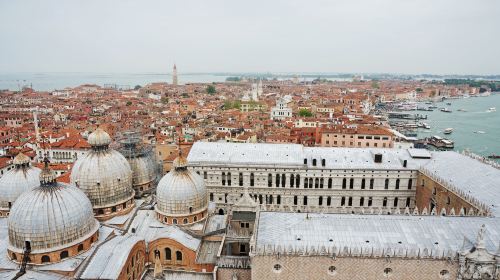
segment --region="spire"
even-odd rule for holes
[[[178,81],[177,72],[176,64],[174,62],[172,77],[172,83],[175,87],[176,86],[178,85]]]
[[[475,247],[478,249],[484,249],[485,247],[484,237],[485,231],[485,225],[483,224],[480,229],[477,236]]]
[[[49,165],[50,161],[46,155],[44,158],[44,166],[40,174],[40,184],[42,187],[46,187],[53,186],[56,184],[56,175],[53,170],[51,170]]]
[[[187,159],[183,156],[181,146],[181,139],[180,134],[177,142],[178,154],[177,158],[174,159],[173,164],[174,170],[179,171],[183,171],[187,169]]]

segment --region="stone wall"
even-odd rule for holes
[[[248,280],[252,279],[251,276],[251,271],[250,269],[246,269],[226,268],[218,268],[217,270],[216,279],[219,280],[234,280],[234,276],[238,277],[235,279],[240,280]]]
[[[450,262],[446,260],[392,258],[388,259],[384,258],[335,258],[324,256],[282,256],[278,258],[277,256],[256,256],[252,258],[252,279],[276,279],[299,280],[307,279],[311,280],[318,279],[353,280],[357,279],[362,280],[378,280],[382,279],[417,280],[456,279],[458,268],[458,261]]]

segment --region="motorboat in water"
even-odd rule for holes
[[[474,133],[479,134],[485,134],[485,132],[483,131],[474,131]]]
[[[453,112],[448,108],[441,108],[442,113],[443,112],[450,113]]]
[[[492,107],[487,110],[489,112],[496,112],[496,107]]]
[[[453,128],[447,128],[442,132],[445,134],[451,134],[453,132]]]

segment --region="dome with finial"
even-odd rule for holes
[[[93,205],[96,216],[100,217],[104,219],[121,214],[132,209],[133,203],[134,192],[132,188],[132,171],[130,165],[124,156],[120,153],[108,147],[111,140],[108,134],[99,128],[89,136],[89,141],[93,148],[90,152],[76,161],[72,169],[70,177],[71,183],[80,188],[88,197]]]
[[[94,149],[95,147],[108,146],[112,141],[110,135],[102,129],[98,128],[88,136],[88,142]]]
[[[0,179],[0,216],[4,216],[8,214],[9,210],[17,198],[23,193],[35,187],[39,186],[39,181],[40,169],[35,167],[31,166],[29,157],[20,152],[13,160],[14,168],[6,172]]]
[[[47,158],[44,167],[40,174],[40,186],[21,194],[12,207],[8,220],[9,246],[8,245],[9,256],[19,262],[28,241],[31,248],[30,257],[30,262],[34,263],[49,262],[56,262],[66,257],[70,257],[83,250],[78,249],[85,240],[87,245],[89,239],[94,242],[100,224],[94,217],[90,201],[81,190],[71,185],[56,182],[56,175],[49,167]],[[59,260],[47,253],[63,250],[75,246],[74,250],[67,250],[65,254],[61,252]],[[49,260],[42,258],[44,254]]]
[[[187,159],[180,153],[173,163],[173,169],[162,178],[159,183],[157,189],[157,201],[156,212],[162,216],[169,217],[179,217],[181,218],[194,215],[198,213],[202,213],[201,218],[206,213],[208,206],[207,192],[203,178],[195,172],[187,168]],[[189,220],[189,223],[199,219],[197,218],[193,220]],[[182,223],[181,219],[178,223]]]

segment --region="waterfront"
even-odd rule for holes
[[[493,154],[500,155],[500,111],[490,112],[487,110],[492,107],[500,108],[500,92],[487,97],[483,97],[460,99],[451,99],[436,103],[437,109],[431,112],[417,112],[428,116],[428,120],[422,120],[430,125],[432,129],[418,129],[418,138],[429,137],[433,135],[438,135],[455,141],[455,151],[460,151],[467,149],[477,154],[485,156]],[[438,109],[444,107],[451,109],[453,113],[444,113]],[[453,128],[453,133],[446,135],[442,132],[447,128]],[[481,130],[485,134],[476,133]],[[448,101],[452,105],[447,105]],[[457,111],[461,109],[466,111]]]

